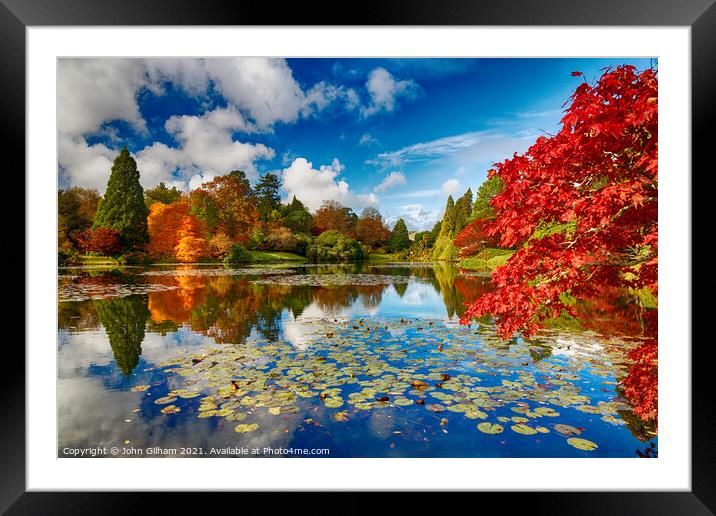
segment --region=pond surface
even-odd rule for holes
[[[457,321],[465,305],[490,289],[489,276],[459,270],[450,264],[362,264],[342,265],[281,265],[227,269],[216,266],[173,266],[115,269],[60,269],[58,357],[58,456],[76,456],[80,449],[104,448],[97,456],[112,456],[107,450],[116,447],[119,456],[171,456],[490,457],[655,457],[658,443],[652,429],[634,416],[618,385],[630,366],[625,353],[639,343],[638,335],[603,336],[589,321],[557,321],[531,339],[499,340],[489,319],[466,327]]]

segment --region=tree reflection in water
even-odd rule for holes
[[[400,267],[370,270],[370,266],[356,264],[348,267],[326,265],[306,270],[312,274],[382,273],[386,276],[386,284],[321,287],[279,284],[254,284],[247,276],[149,276],[147,281],[179,288],[122,298],[59,304],[59,328],[77,332],[92,329],[99,323],[105,328],[118,367],[128,377],[139,362],[145,330],[165,334],[184,326],[195,332],[212,337],[219,343],[243,343],[254,330],[270,341],[280,339],[282,314],[287,313],[297,319],[311,303],[325,316],[334,316],[359,302],[366,311],[378,308],[391,285],[401,300],[409,287],[405,281],[395,281],[395,277],[412,276],[420,281],[429,283],[442,298],[449,318],[462,315],[466,306],[491,289],[490,277],[464,273],[450,264],[443,263],[430,267]],[[617,393],[629,400],[636,409],[620,414],[633,434],[642,441],[650,440],[656,433],[657,379],[657,334],[655,313],[619,291],[603,291],[595,299],[575,301],[572,310],[546,322],[547,332],[530,339],[530,357],[534,363],[551,356],[554,350],[554,342],[548,331],[589,330],[607,337],[639,339],[639,344],[625,359],[625,376],[618,379]],[[477,324],[472,326],[488,346],[510,346],[514,341],[500,341],[486,334],[483,325]],[[83,281],[127,281],[127,276],[112,274]],[[135,275],[130,281],[139,281]]]
[[[118,367],[119,367],[127,378],[137,365],[141,354],[141,345],[145,335],[146,324],[150,314],[147,304],[147,295],[128,297],[94,301],[98,318],[105,330]]]

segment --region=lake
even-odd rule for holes
[[[631,313],[605,314],[603,310],[583,319],[555,320],[531,339],[500,340],[489,319],[462,326],[458,320],[466,304],[491,288],[488,275],[456,269],[451,263],[361,263],[342,265],[277,264],[237,267],[176,265],[114,269],[64,268],[59,270],[58,337],[58,455],[62,457],[78,456],[81,450],[103,448],[102,457],[114,446],[117,456],[267,457],[656,457],[658,441],[653,429],[635,417],[618,384],[631,366],[626,353],[641,341]]]

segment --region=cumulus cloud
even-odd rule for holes
[[[357,93],[352,89],[322,81],[316,84],[305,92],[294,78],[290,68],[284,59],[274,58],[215,58],[204,60],[207,73],[227,100],[243,110],[261,127],[269,127],[278,122],[290,123],[295,121],[301,116],[307,117],[323,110],[333,104],[338,103],[348,109],[355,109],[359,101]]]
[[[116,152],[101,144],[88,145],[84,138],[67,134],[60,134],[58,140],[58,147],[59,163],[66,178],[71,184],[90,188],[94,188],[103,194],[110,172],[113,161],[116,156]]]
[[[155,142],[138,152],[135,157],[140,174],[140,182],[146,189],[162,182],[184,190],[195,188],[219,175],[238,169],[245,171],[250,178],[257,177],[255,161],[274,158],[274,150],[262,144],[246,143],[233,138],[234,131],[248,131],[252,128],[235,108],[220,108],[198,116],[173,116],[165,124],[165,128],[178,142],[178,147],[171,147],[161,142]],[[104,192],[116,151],[102,144],[87,145],[85,138],[62,133],[58,137],[59,164],[65,176],[71,184],[85,187],[96,188],[100,193]]]
[[[444,195],[450,195],[458,192],[461,187],[461,183],[456,179],[447,179],[442,185],[441,190]]]
[[[403,218],[409,230],[414,231],[423,231],[431,229],[437,221],[441,219],[441,213],[437,210],[426,209],[422,204],[408,204],[399,206],[395,212],[386,218],[388,225],[392,227],[399,218]]]
[[[394,187],[399,185],[403,185],[407,183],[405,176],[402,172],[397,171],[393,171],[381,181],[381,183],[374,188],[374,193],[382,193]]]
[[[388,112],[394,111],[397,106],[397,102],[399,98],[413,99],[419,94],[420,88],[417,83],[411,80],[397,80],[392,74],[382,67],[379,67],[372,70],[369,74],[366,84],[366,88],[370,97],[370,105],[362,107],[361,112],[364,117],[368,117],[383,111]]]
[[[275,154],[273,150],[262,144],[246,143],[233,139],[232,134],[236,131],[246,132],[251,130],[251,126],[234,107],[216,109],[199,116],[173,116],[166,121],[165,128],[179,142],[179,147],[173,148],[157,142],[137,153],[138,166],[142,174],[142,182],[152,185],[174,175],[189,180],[189,189],[195,188],[221,174],[238,169],[245,171],[249,177],[256,177],[255,161],[262,159],[272,159]]]
[[[148,83],[141,61],[129,59],[62,59],[58,60],[57,71],[57,124],[60,133],[78,136],[97,131],[105,121],[116,120],[125,121],[140,131],[144,131],[146,127],[136,101],[137,91]]]
[[[322,165],[317,169],[313,168],[313,164],[301,157],[295,159],[290,166],[282,171],[283,187],[289,198],[295,196],[311,211],[318,209],[324,200],[333,200],[357,210],[367,206],[377,205],[378,199],[374,193],[366,194],[357,194],[351,191],[349,185],[345,180],[338,177],[345,167],[336,159],[329,165]]]
[[[195,96],[203,94],[208,90],[211,78],[207,70],[203,59],[174,58],[150,58],[142,60],[149,80],[149,87],[157,94],[163,94],[163,83],[171,82],[188,93]]]
[[[105,125],[109,122],[124,121],[140,134],[145,134],[146,128],[137,101],[140,92],[148,90],[157,95],[164,94],[166,83],[170,83],[193,97],[207,96],[212,89],[222,94],[228,103],[227,107],[209,111],[200,116],[172,116],[165,122],[165,129],[178,141],[176,147],[154,142],[138,152],[137,157],[143,185],[149,188],[161,181],[184,189],[194,187],[217,175],[236,169],[243,169],[250,176],[255,176],[256,160],[273,158],[274,150],[262,145],[235,140],[232,134],[271,130],[273,124],[294,122],[299,118],[311,117],[333,106],[349,110],[359,109],[360,99],[356,90],[322,81],[305,90],[298,84],[285,60],[277,58],[156,58],[142,59],[84,58],[86,59],[59,59],[57,77],[59,168],[71,184],[104,190],[113,159],[122,143],[114,127]],[[90,135],[104,135],[108,140],[107,145],[86,143]]]
[[[296,120],[304,103],[305,95],[293,77],[291,70],[284,59],[255,58],[225,59],[209,59],[205,61],[207,69],[225,98],[241,109],[245,109],[258,124],[265,126],[270,125],[278,121],[289,122]]]

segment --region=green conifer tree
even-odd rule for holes
[[[257,201],[257,206],[262,221],[268,221],[272,212],[280,209],[281,205],[280,200],[280,195],[279,191],[281,186],[281,181],[277,175],[272,173],[267,173],[260,178],[254,189],[254,193]]]
[[[406,224],[401,217],[396,223],[390,236],[387,241],[388,248],[393,252],[397,252],[406,249],[410,246],[410,242],[409,235]]]
[[[145,203],[143,189],[139,182],[140,175],[136,162],[131,156],[125,147],[114,161],[104,196],[100,203],[92,228],[107,227],[119,231],[122,245],[124,251],[140,248],[149,241],[147,222],[148,209]]]

